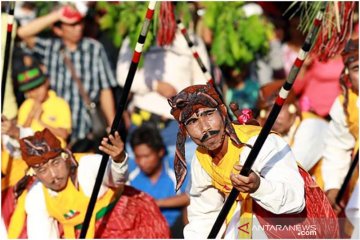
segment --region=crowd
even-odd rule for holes
[[[36,7],[32,2],[18,2],[16,6],[11,65],[7,79],[1,119],[1,151],[2,201],[1,236],[12,238],[78,238],[99,167],[102,153],[110,155],[87,234],[87,238],[206,238],[232,188],[240,192],[217,236],[231,239],[242,238],[300,238],[292,226],[315,226],[313,238],[359,238],[358,164],[342,199],[337,199],[341,187],[358,150],[358,82],[358,22],[355,18],[351,38],[341,53],[324,62],[313,56],[306,59],[270,133],[265,142],[248,176],[239,175],[250,152],[306,37],[297,28],[300,18],[296,15],[290,21],[277,13],[276,4],[245,4],[242,9],[247,17],[258,15],[274,26],[268,39],[269,51],[264,55],[259,55],[251,62],[240,66],[218,65],[210,51],[213,41],[211,30],[201,23],[202,12],[207,10],[199,3],[189,3],[195,15],[189,33],[194,48],[215,81],[210,83],[200,67],[180,30],[175,27],[169,30],[173,37],[168,45],[153,43],[142,55],[143,62],[136,73],[119,129],[113,134],[109,133],[130,66],[133,50],[130,37],[126,37],[119,48],[99,32],[99,15],[89,24],[89,15],[96,13],[96,3],[55,4],[49,13],[37,18]],[[93,112],[102,118],[101,130],[94,126]],[[281,225],[289,228],[266,229],[267,225]],[[3,25],[7,14],[2,10]],[[237,111],[229,107],[231,103],[236,105]]]

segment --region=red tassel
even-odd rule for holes
[[[340,54],[349,38],[352,30],[352,25],[353,11],[355,6],[355,2],[343,2],[339,1],[338,4],[339,13],[340,21],[340,32],[338,32],[338,28],[336,22],[336,15],[331,11],[335,11],[334,10],[329,3],[325,12],[325,19],[323,20],[321,28],[317,40],[314,45],[312,52],[313,55],[317,55],[320,61],[326,61],[330,58],[334,57],[335,55]],[[326,19],[326,16],[331,16],[330,18],[328,17]]]
[[[159,24],[159,28],[157,36],[157,42],[159,46],[169,45],[173,42],[175,35],[177,27],[174,12],[174,8],[172,2],[162,2],[160,8],[160,12],[159,17],[160,19]]]

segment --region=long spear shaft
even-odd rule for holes
[[[10,58],[11,40],[12,30],[13,26],[14,14],[15,2],[11,1],[8,5],[7,27],[7,31],[6,38],[4,53],[4,59],[2,76],[1,89],[1,112],[3,112],[4,104],[5,91],[6,87],[7,76]]]
[[[247,176],[250,174],[251,168],[257,157],[283,105],[290,91],[300,69],[312,45],[316,39],[322,19],[326,4],[324,1],[318,13],[313,25],[312,30],[308,34],[305,40],[304,44],[299,52],[298,56],[294,63],[288,76],[287,80],[282,87],[277,98],[268,118],[267,119],[256,140],[253,147],[250,152],[246,160],[240,173],[240,175]],[[231,208],[239,194],[238,190],[233,187],[209,234],[208,238],[212,239],[216,237],[219,231]]]
[[[341,199],[342,199],[350,181],[353,173],[356,168],[357,165],[359,161],[359,152],[358,150],[355,156],[347,173],[343,183],[336,197],[336,202],[339,206]]]
[[[119,129],[120,124],[122,117],[123,112],[125,108],[128,97],[131,87],[137,68],[142,53],[143,45],[144,45],[151,21],[153,17],[154,11],[156,5],[156,1],[150,1],[148,7],[141,31],[133,54],[132,60],[126,80],[121,98],[120,98],[116,114],[111,127],[111,134],[114,134],[115,131]],[[104,175],[109,157],[108,154],[103,153],[102,159],[100,165],[90,200],[82,227],[80,234],[80,238],[85,238],[96,202],[97,198]]]

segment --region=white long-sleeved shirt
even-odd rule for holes
[[[131,105],[158,115],[171,119],[174,119],[170,113],[171,109],[166,98],[155,91],[151,90],[155,81],[162,81],[171,84],[178,92],[191,85],[198,84],[205,84],[207,80],[201,70],[185,40],[180,31],[178,30],[171,45],[162,47],[153,46],[143,55],[144,59],[144,63],[143,67],[137,70],[131,89],[134,95]],[[131,61],[133,52],[129,45],[131,43],[127,37],[123,43],[119,54],[116,73],[117,80],[120,86],[124,86]],[[205,45],[202,40],[198,37],[191,35],[191,38],[200,57],[209,72],[210,62]]]
[[[294,125],[290,128],[289,132],[285,135],[283,137],[291,146],[292,151],[294,154],[296,161],[300,163],[303,168],[308,171],[321,159],[325,145],[325,139],[328,128],[328,123],[324,119],[316,118],[308,118],[301,121],[299,125]]]
[[[41,182],[37,181],[30,189],[26,197],[25,206],[25,210],[27,214],[27,233],[29,239],[55,239],[59,238],[58,228],[56,220],[49,216],[46,206],[44,195]],[[78,172],[78,182],[85,194],[90,197],[92,193],[102,156],[97,154],[82,157],[79,161]],[[103,181],[99,191],[98,198],[99,198],[105,194],[109,187],[118,187],[126,182],[128,175],[128,168],[127,164],[128,158],[127,153],[125,160],[121,163],[116,163],[110,158],[108,162]],[[56,195],[55,191],[47,190],[52,194]]]
[[[260,185],[256,192],[249,194],[260,206],[269,211],[276,214],[293,213],[299,213],[305,208],[304,187],[304,182],[300,174],[294,157],[289,147],[283,139],[276,135],[270,134],[265,142],[251,170],[260,175]],[[192,239],[206,239],[224,203],[225,199],[224,195],[212,186],[212,182],[211,178],[201,166],[195,154],[192,160],[190,198],[190,204],[188,208],[188,217],[189,221],[184,230],[184,237]],[[229,225],[225,237],[232,239],[237,239],[239,214],[235,214]],[[250,151],[250,147],[244,147],[239,160],[240,164],[243,165]],[[258,235],[253,235],[254,238],[258,237],[262,238],[266,236],[263,232],[257,232]],[[255,136],[248,141],[248,144],[254,145],[256,138]],[[254,214],[254,224],[259,224]],[[219,236],[223,234],[225,227],[223,226]],[[237,208],[237,213],[241,210]]]
[[[338,97],[334,102],[331,108],[330,113],[331,119],[325,142],[326,145],[324,149],[323,154],[322,175],[324,182],[324,190],[326,191],[330,189],[340,189],[351,163],[351,156],[353,149],[355,145],[355,139],[349,130],[345,115],[342,105]]]

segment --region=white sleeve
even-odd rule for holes
[[[55,239],[59,238],[57,222],[54,218],[50,217],[47,211],[46,206],[44,195],[42,188],[42,184],[40,182],[36,182],[30,189],[26,197],[25,204],[25,209],[27,216],[27,234],[29,239]]]
[[[91,196],[100,165],[102,157],[103,155],[95,154],[93,155],[88,155],[83,157],[79,160],[78,173],[78,179],[81,186],[86,196]],[[123,184],[127,181],[128,175],[128,154],[126,153],[125,160],[121,163],[115,163],[110,157],[108,161],[103,180],[102,185],[100,188],[98,197],[102,196],[108,189],[108,187],[112,187],[116,188]]]
[[[252,168],[253,171],[260,175],[260,185],[256,192],[249,194],[260,206],[269,211],[276,214],[293,213],[299,213],[305,208],[304,187],[304,182],[300,174],[293,154],[290,149],[289,145],[279,136],[275,134],[270,134],[263,145]],[[240,157],[240,163],[244,163],[250,151],[250,147],[245,147]],[[257,137],[253,137],[247,143],[253,145]]]
[[[217,189],[212,186],[211,178],[202,168],[195,154],[191,164],[191,179],[190,194],[190,204],[187,209],[188,213],[188,217],[189,223],[185,226],[184,231],[184,239],[206,239],[223,205],[224,201],[224,197]],[[225,232],[224,225],[223,228],[219,233]]]
[[[294,138],[294,142],[291,148],[294,154],[296,161],[298,161],[304,169],[308,171],[320,160],[322,156],[322,152],[325,146],[325,138],[328,128],[328,124],[325,120],[319,119],[304,119],[297,130]]]
[[[116,70],[116,77],[118,82],[120,86],[124,87],[131,63],[133,54],[133,51],[130,46],[130,39],[126,38],[123,42],[119,53]],[[145,80],[145,74],[144,67],[140,68],[138,68],[134,77],[134,79],[131,86],[131,92],[133,92],[139,94],[143,94],[148,92],[151,91],[150,86],[147,86]],[[146,56],[142,56],[143,59]]]
[[[326,191],[330,189],[340,189],[342,183],[350,166],[351,162],[351,156],[353,149],[355,145],[355,140],[348,128],[345,117],[342,105],[338,99],[336,99],[330,110],[331,119],[325,142],[325,148],[323,154],[322,172],[322,176],[324,181],[324,190]]]

